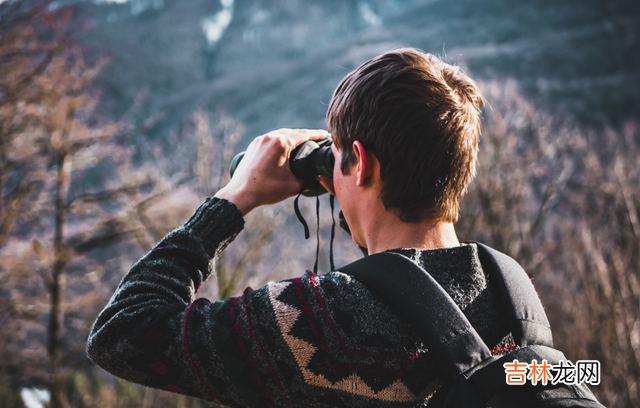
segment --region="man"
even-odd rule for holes
[[[336,271],[317,276],[309,272],[298,278],[270,283],[256,291],[248,287],[240,297],[212,303],[204,299],[193,300],[201,282],[211,275],[210,261],[226,247],[243,228],[243,216],[260,205],[276,203],[298,193],[302,184],[289,171],[287,158],[292,149],[305,140],[327,137],[326,131],[282,129],[254,139],[230,183],[205,201],[184,225],[167,236],[127,274],[92,329],[87,346],[90,359],[108,371],[127,380],[232,406],[270,407],[417,407],[435,401],[446,377],[414,330],[385,302],[353,277]],[[495,355],[516,347],[492,287],[480,265],[476,244],[459,244],[453,225],[457,219],[459,201],[474,174],[480,128],[481,95],[475,83],[457,69],[430,55],[411,49],[398,49],[372,59],[345,77],[336,90],[327,114],[336,162],[332,178],[321,178],[322,184],[337,197],[356,244],[367,249],[369,254],[390,251],[405,255],[428,271],[453,298]]]

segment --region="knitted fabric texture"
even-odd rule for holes
[[[184,225],[167,236],[129,271],[94,324],[87,343],[87,351],[92,361],[114,375],[136,383],[192,396],[234,407],[423,407],[446,380],[443,374],[411,327],[384,301],[351,276],[338,272],[317,276],[309,271],[297,278],[271,283],[257,290],[246,288],[241,296],[211,303],[205,299],[195,299],[197,290],[211,273],[211,261],[242,231],[244,220],[234,204],[222,199],[208,198]],[[504,316],[498,308],[491,284],[479,263],[476,246],[472,244],[454,248],[434,250],[400,249],[392,250],[408,257],[428,271],[453,298],[486,343],[493,346],[492,353],[501,354],[515,347]]]

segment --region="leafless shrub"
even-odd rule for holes
[[[134,167],[130,158],[134,150],[122,146],[118,141],[133,130],[128,123],[102,120],[93,113],[100,99],[91,84],[106,60],[87,65],[80,50],[63,32],[70,18],[69,8],[57,11],[24,16],[25,21],[10,25],[0,33],[0,244],[4,260],[0,270],[0,280],[4,282],[0,307],[3,366],[18,368],[22,375],[46,380],[51,396],[50,407],[69,406],[64,394],[64,376],[86,363],[84,340],[93,320],[95,307],[103,302],[97,283],[105,270],[87,255],[91,251],[128,239],[134,239],[147,251],[156,241],[148,238],[150,226],[145,224],[145,213],[154,202],[170,192],[174,185],[151,167]],[[94,168],[102,164],[111,174],[98,176]]]
[[[638,164],[640,136],[637,124],[630,123],[621,131],[582,131],[568,122],[533,108],[517,91],[513,83],[505,84],[489,83],[482,86],[492,107],[486,113],[478,174],[463,202],[461,219],[457,228],[461,238],[478,240],[494,246],[519,260],[531,276],[550,318],[556,344],[571,360],[594,359],[601,361],[601,384],[591,388],[606,406],[631,407],[639,405],[640,349],[639,223],[637,210],[640,197]]]
[[[640,232],[637,209],[640,201],[640,173],[638,169],[640,149],[640,130],[636,123],[630,123],[620,131],[606,129],[600,133],[588,132],[575,139],[575,158],[581,170],[573,179],[573,183],[566,195],[568,211],[565,220],[559,224],[574,251],[555,251],[554,257],[567,266],[566,286],[571,285],[579,296],[573,299],[564,308],[573,311],[571,322],[565,322],[566,333],[563,340],[567,348],[578,351],[586,358],[599,359],[602,363],[601,397],[610,406],[638,406],[640,402],[640,271]]]

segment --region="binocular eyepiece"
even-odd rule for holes
[[[289,165],[292,172],[295,176],[303,181],[303,195],[310,197],[322,195],[328,191],[320,185],[316,176],[323,176],[332,177],[335,159],[331,149],[332,140],[328,138],[318,141],[313,141],[309,140],[295,147],[289,157]],[[230,173],[232,178],[237,167],[244,156],[246,152],[241,152],[232,159],[230,167]]]

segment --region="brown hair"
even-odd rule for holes
[[[460,200],[475,173],[480,127],[480,112],[483,106],[483,100],[476,83],[454,66],[445,63],[436,57],[414,49],[405,48],[388,52],[366,62],[345,77],[335,91],[327,113],[327,122],[336,146],[343,151],[342,172],[347,175],[355,159],[352,147],[354,141],[360,141],[365,149],[374,153],[380,163],[382,188],[381,198],[386,209],[397,209],[401,220],[407,222],[419,221],[427,217],[446,222],[457,222]]]

